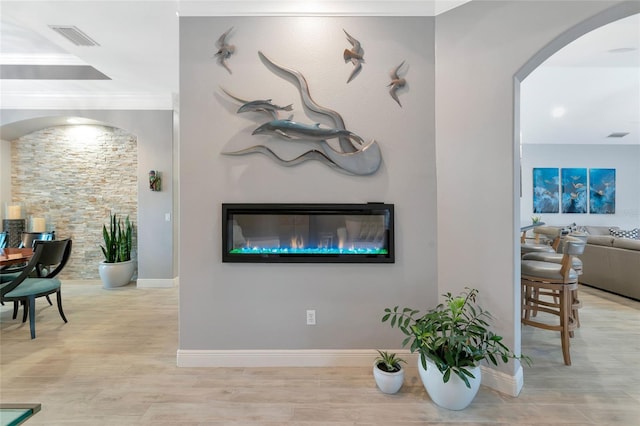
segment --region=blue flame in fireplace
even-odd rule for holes
[[[343,248],[333,247],[311,248],[272,247],[243,247],[230,250],[230,254],[237,254],[242,255],[246,254],[253,255],[336,255],[387,255],[389,251],[385,248],[367,247],[357,247]]]

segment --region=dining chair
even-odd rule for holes
[[[556,331],[560,331],[563,357],[565,365],[571,365],[570,348],[570,338],[578,324],[572,308],[573,296],[578,287],[578,274],[571,266],[573,257],[583,253],[586,244],[582,241],[574,241],[568,240],[564,245],[562,262],[560,264],[533,260],[521,260],[521,272],[522,324],[533,326],[539,328]],[[537,312],[543,312],[559,317],[559,322],[555,324],[532,318]]]
[[[2,231],[1,233],[0,231],[0,249],[6,247],[8,238],[8,234],[6,231]]]
[[[33,247],[35,241],[40,240],[47,240],[45,241],[55,240],[55,232],[21,232],[21,241],[19,247],[22,248],[26,248]]]
[[[56,293],[58,311],[65,324],[67,320],[62,307],[61,288],[61,281],[56,277],[65,266],[69,259],[71,253],[72,243],[71,239],[48,241],[39,240],[34,242],[34,255],[17,278],[0,288],[0,300],[23,303],[25,311],[23,317],[23,322],[26,321],[27,313],[29,318],[31,338],[35,339],[35,299],[41,297]],[[14,319],[16,309],[14,306]]]

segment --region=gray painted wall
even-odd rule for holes
[[[522,151],[522,177],[523,191],[521,201],[521,222],[529,223],[533,214],[532,168],[537,167],[565,168],[569,167],[584,168],[616,168],[616,205],[615,214],[553,214],[547,213],[541,214],[543,221],[548,224],[563,226],[573,223],[580,225],[591,225],[618,226],[623,229],[632,229],[640,226],[640,192],[637,187],[640,180],[640,146],[626,145],[584,145],[574,144],[568,145],[524,144]]]
[[[531,58],[565,31],[619,2],[573,1],[554,2],[528,1],[473,1],[436,18],[436,137],[438,196],[438,280],[440,292],[472,285],[480,289],[482,304],[494,315],[498,333],[504,336],[506,345],[520,348],[519,290],[519,231],[520,227],[518,153],[515,141],[518,135],[517,122],[514,118],[514,76]],[[516,369],[516,363],[512,363],[503,370]],[[552,48],[542,60],[554,53]]]
[[[105,110],[2,110],[0,126],[30,119],[54,116],[66,116],[90,118],[127,131],[137,136],[138,150],[138,216],[137,221],[138,243],[138,279],[173,279],[177,274],[173,267],[173,222],[165,220],[165,213],[170,213],[173,218],[173,191],[172,152],[173,146],[172,129],[173,111]],[[148,189],[148,173],[150,169],[159,170],[163,173],[163,187],[161,192],[153,192]]]
[[[384,308],[398,304],[429,306],[437,301],[435,236],[434,67],[433,18],[180,18],[180,142],[180,259],[180,349],[349,349],[399,346],[402,339],[398,332],[380,323]],[[396,206],[396,264],[379,265],[285,264],[221,264],[221,202],[337,202],[358,203],[383,200]],[[220,85],[240,97],[254,99],[272,98],[279,105],[294,103],[294,120],[309,123],[316,121],[302,113],[300,97],[294,85],[274,73],[259,60],[258,49],[279,63],[303,73],[317,103],[341,112],[348,128],[366,139],[376,138],[383,152],[383,165],[375,175],[366,177],[348,176],[314,161],[286,169],[260,154],[235,158],[221,155],[221,151],[251,146],[264,140],[250,132],[268,119],[258,114],[236,114],[239,105],[220,92]],[[342,60],[343,50],[349,46],[343,28],[362,42],[366,62],[360,75],[349,84],[345,83],[353,67]],[[230,74],[213,60],[214,41],[232,25],[235,29],[229,41],[237,46],[237,53],[227,61],[234,74]],[[389,72],[404,59],[408,65],[408,87],[401,95],[402,109],[388,95]],[[317,326],[306,326],[306,309],[316,309]],[[291,141],[274,144],[294,157]]]

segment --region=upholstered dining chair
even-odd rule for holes
[[[522,312],[522,324],[549,330],[560,331],[563,356],[565,365],[571,365],[570,348],[570,338],[577,325],[577,321],[574,315],[572,307],[573,293],[578,289],[578,274],[571,266],[573,257],[583,253],[585,245],[584,241],[575,241],[567,240],[564,245],[562,263],[556,263],[533,260],[521,260]],[[537,312],[544,312],[558,317],[559,322],[555,324],[531,318]]]
[[[25,311],[23,317],[23,323],[28,314],[30,326],[31,339],[35,339],[35,299],[50,294],[56,293],[58,310],[61,317],[66,324],[67,320],[62,309],[61,288],[61,281],[56,277],[65,266],[69,259],[73,242],[69,239],[48,241],[39,240],[34,243],[34,255],[18,277],[0,287],[0,300],[23,303]],[[18,309],[14,303],[14,319]]]
[[[50,241],[51,240],[55,240],[55,232],[21,232],[21,241],[19,247],[22,248],[26,248],[33,247],[35,241],[40,240]]]
[[[6,231],[2,231],[1,233],[0,231],[0,249],[3,248],[4,248],[7,246],[8,234]]]
[[[21,238],[19,248],[33,248],[35,241],[41,240],[46,241],[55,240],[55,231],[51,232],[22,232],[20,236]],[[10,269],[4,270],[0,273],[0,283],[2,283],[13,280],[26,266],[26,262],[25,264],[14,265]],[[14,319],[16,318],[17,312],[17,302],[14,305]],[[46,299],[50,306],[52,302],[48,294],[46,295]]]

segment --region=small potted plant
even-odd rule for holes
[[[511,359],[522,359],[529,363],[529,358],[515,355],[509,348],[502,343],[502,337],[493,333],[489,328],[490,313],[476,304],[478,290],[466,288],[458,297],[448,293],[444,294],[445,301],[423,314],[411,308],[386,308],[381,322],[390,321],[390,326],[400,329],[406,337],[402,344],[403,348],[409,344],[412,353],[416,352],[420,354],[418,365],[419,373],[428,394],[435,403],[445,408],[459,410],[469,405],[478,391],[481,379],[479,364],[483,359],[495,365],[500,361],[506,363]]]
[[[404,378],[404,370],[401,365],[401,363],[406,363],[406,361],[400,358],[398,358],[396,354],[378,350],[379,356],[375,360],[373,371],[375,382],[379,389],[384,393],[389,394],[393,394],[397,393],[403,384]]]
[[[103,233],[104,246],[100,246],[105,259],[99,266],[99,274],[103,282],[104,288],[110,288],[119,287],[128,284],[133,276],[135,265],[131,257],[133,233],[133,225],[130,220],[128,215],[123,223],[122,218],[117,218],[117,214],[110,214],[110,225],[109,229],[103,224]]]

